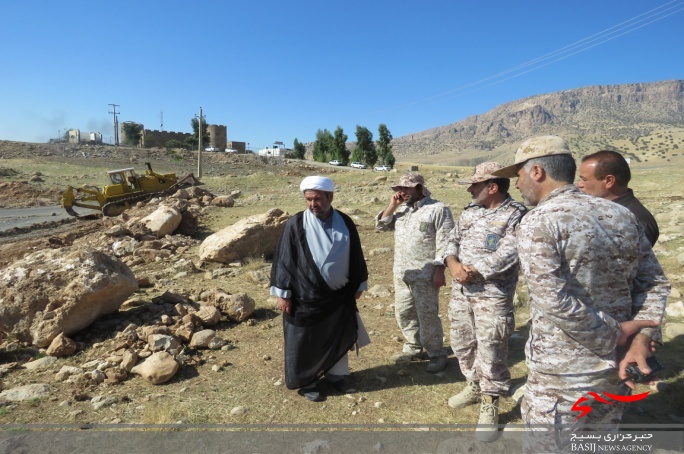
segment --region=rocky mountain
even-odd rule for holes
[[[579,156],[606,147],[621,151],[638,159],[641,155],[646,158],[659,154],[663,156],[684,146],[684,80],[671,80],[662,82],[615,85],[599,85],[534,96],[501,105],[484,114],[472,116],[455,123],[396,138],[393,142],[395,155],[399,160],[470,165],[490,159],[509,161],[518,144],[529,136],[543,134],[557,134],[567,139]]]

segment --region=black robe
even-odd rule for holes
[[[368,274],[357,229],[350,217],[339,211],[349,231],[350,243],[349,280],[345,286],[335,291],[327,285],[314,261],[306,239],[306,233],[303,227],[303,212],[299,212],[287,222],[275,252],[271,273],[270,285],[292,292],[292,305],[291,314],[283,313],[285,370],[285,382],[289,389],[301,388],[314,382],[346,354],[356,342],[358,325],[356,315],[357,310],[355,295],[361,283],[367,280]]]

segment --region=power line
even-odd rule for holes
[[[428,101],[448,99],[473,93],[492,86],[528,73],[565,59],[642,28],[655,22],[659,21],[684,10],[681,0],[673,0],[660,6],[568,45],[493,75],[439,94],[397,106],[391,110],[397,110]],[[481,85],[488,81],[493,81],[485,85]],[[501,78],[510,74],[510,76]]]

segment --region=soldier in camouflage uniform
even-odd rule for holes
[[[537,205],[521,221],[517,234],[519,259],[529,288],[531,329],[525,350],[529,375],[521,409],[523,420],[531,430],[535,424],[563,424],[575,432],[590,424],[617,424],[621,419],[623,404],[608,405],[586,393],[625,395],[635,384],[617,385],[619,380],[626,377],[625,368],[630,363],[636,363],[645,374],[650,372],[645,360],[650,353],[650,340],[662,318],[670,285],[635,217],[625,208],[607,200],[583,194],[573,184],[576,166],[567,143],[558,136],[541,136],[526,140],[516,152],[515,164],[495,172],[495,176],[508,177],[519,176],[516,185],[529,205]],[[562,431],[552,431],[534,450],[555,451],[563,448]],[[589,398],[581,404],[592,409],[586,416],[572,406],[582,397]],[[532,444],[539,439],[532,437]]]
[[[507,363],[508,359],[508,339],[514,328],[513,299],[518,278],[519,269],[514,230],[528,209],[516,201],[507,193],[511,180],[490,175],[504,166],[495,162],[486,162],[476,166],[474,175],[470,178],[457,183],[470,186],[466,189],[472,196],[472,201],[464,210],[449,236],[446,252],[446,263],[453,277],[452,294],[449,310],[451,346],[467,381],[466,387],[458,394],[450,398],[448,403],[451,408],[460,408],[479,402],[481,406],[476,437],[482,441],[492,441],[498,434],[492,427],[498,423],[498,398],[508,394],[511,378]]]
[[[445,369],[447,359],[443,349],[443,330],[439,312],[439,288],[445,285],[445,277],[443,260],[447,236],[455,224],[450,209],[442,203],[432,199],[421,175],[410,173],[401,177],[399,183],[391,188],[396,192],[392,195],[388,207],[377,215],[375,228],[379,231],[395,231],[394,281],[395,295],[395,315],[399,326],[406,340],[402,353],[392,358],[399,363],[418,359],[425,351],[430,359],[427,370],[434,373]]]

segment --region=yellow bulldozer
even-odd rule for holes
[[[147,169],[144,175],[136,175],[134,168],[127,168],[108,171],[107,175],[112,183],[100,189],[94,186],[84,186],[80,188],[68,187],[61,196],[61,205],[71,216],[78,216],[73,206],[101,211],[104,216],[116,216],[140,201],[145,201],[155,197],[169,195],[182,188],[198,185],[199,181],[191,173],[182,178],[178,179],[175,173],[160,174],[153,171],[150,163],[146,163]]]

